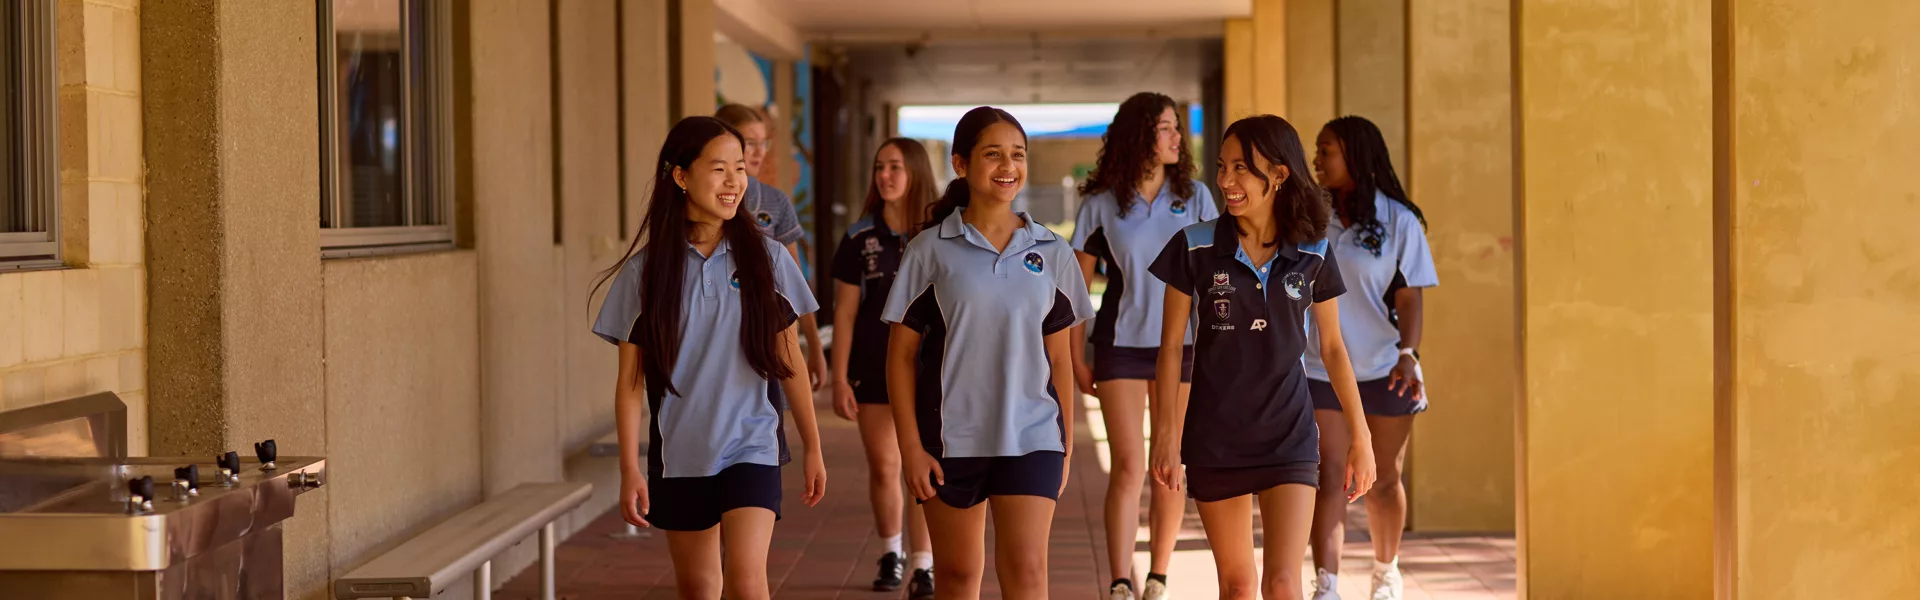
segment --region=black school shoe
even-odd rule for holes
[[[903,565],[902,557],[898,553],[889,552],[882,556],[878,562],[879,568],[879,573],[873,584],[873,591],[895,591],[902,585]]]
[[[933,575],[931,571],[926,569],[915,569],[909,588],[908,600],[931,600],[935,598]]]

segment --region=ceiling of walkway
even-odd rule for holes
[[[1080,102],[1117,102],[1138,91],[1157,91],[1183,100],[1200,101],[1202,79],[1215,70],[1218,63],[1218,41],[1201,38],[1085,38],[1051,39],[1044,38],[1021,40],[970,40],[901,44],[880,43],[848,47],[848,71],[872,83],[878,92],[894,104],[978,104]]]
[[[937,30],[1027,30],[1175,26],[1197,23],[1216,23],[1224,19],[1249,16],[1252,0],[777,0],[762,4],[811,37],[846,34]]]

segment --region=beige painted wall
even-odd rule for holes
[[[1287,107],[1285,117],[1300,132],[1310,156],[1314,137],[1320,127],[1336,115],[1336,29],[1335,16],[1337,0],[1288,0],[1285,4],[1286,16]]]
[[[1408,5],[1431,15],[1469,9],[1473,2],[1410,2],[1406,0],[1339,0],[1337,25],[1339,74],[1337,115],[1357,115],[1365,117],[1377,125],[1386,141],[1396,173],[1407,174],[1408,64]],[[1329,118],[1303,127],[1302,136],[1315,136]],[[1472,65],[1476,67],[1505,69],[1505,65]],[[1490,60],[1506,62],[1506,56],[1485,56]]]
[[[1637,0],[1603,6],[1543,0],[1521,0],[1518,7],[1521,218],[1521,296],[1525,505],[1521,527],[1522,581],[1529,598],[1655,597],[1700,598],[1711,596],[1712,472],[1713,319],[1711,18],[1706,3]]]
[[[1223,91],[1222,101],[1224,113],[1223,128],[1235,120],[1256,114],[1254,98],[1253,21],[1249,19],[1230,19],[1225,22],[1222,45]]]
[[[0,410],[20,408],[102,391],[115,391],[128,406],[130,450],[144,456],[147,446],[144,208],[139,14],[125,3],[60,1],[56,15],[57,38],[61,216],[66,270],[0,273]]]
[[[624,45],[625,53],[627,118],[626,122],[627,218],[622,230],[629,236],[637,235],[641,219],[645,212],[659,150],[672,123],[669,110],[670,94],[667,41],[666,0],[628,0],[623,11],[625,32]],[[630,238],[617,238],[622,251]]]
[[[1735,470],[1734,518],[1738,599],[1822,598],[1907,599],[1920,589],[1920,518],[1911,508],[1920,488],[1914,465],[1920,463],[1920,353],[1912,342],[1919,336],[1920,274],[1920,186],[1912,177],[1920,153],[1920,81],[1913,72],[1920,45],[1911,32],[1920,25],[1920,4],[1899,0],[1851,3],[1731,0],[1733,164],[1731,207],[1732,394]]]
[[[1410,196],[1423,208],[1441,285],[1425,292],[1423,361],[1433,409],[1420,416],[1410,451],[1409,486],[1412,528],[1422,531],[1512,531],[1515,523],[1514,456],[1517,326],[1514,307],[1513,159],[1509,0],[1459,0],[1413,3],[1410,15],[1410,152],[1405,158]]]
[[[1250,47],[1252,80],[1251,85],[1252,111],[1248,114],[1273,114],[1289,118],[1288,94],[1289,72],[1288,55],[1288,0],[1251,0],[1251,24]]]
[[[673,115],[675,121],[684,116],[712,114],[716,96],[714,79],[715,65],[715,50],[712,33],[715,27],[715,9],[713,0],[665,0],[679,5],[679,25],[684,33],[680,38],[680,80],[672,83],[678,91],[680,114]]]

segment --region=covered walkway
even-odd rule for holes
[[[785,519],[777,526],[768,565],[773,596],[782,600],[877,599],[893,596],[868,591],[880,550],[867,505],[865,468],[856,425],[832,415],[830,403],[818,403],[830,477],[828,498],[810,510],[792,500],[800,495],[799,469],[787,469]],[[1097,405],[1078,413],[1075,470],[1055,516],[1050,563],[1051,597],[1070,600],[1103,598],[1104,585],[1113,578],[1105,564],[1106,547],[1101,527],[1101,503],[1107,480],[1102,464],[1103,436],[1098,427],[1088,427],[1089,415],[1097,424]],[[633,541],[609,537],[623,527],[616,507],[561,545],[557,570],[560,596],[569,600],[666,599],[675,597],[665,538],[657,534]],[[1407,599],[1503,599],[1515,597],[1513,536],[1410,536],[1401,552]],[[1169,577],[1176,598],[1194,600],[1216,597],[1211,560],[1197,514],[1189,507]],[[1341,589],[1343,598],[1365,598],[1371,551],[1367,541],[1363,510],[1352,510],[1350,515]],[[538,572],[531,570],[510,581],[495,597],[508,600],[537,599]],[[982,598],[999,598],[990,559]],[[1135,560],[1144,566],[1146,547],[1144,530]]]

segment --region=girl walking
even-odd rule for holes
[[[1306,328],[1310,322],[1323,332],[1319,344],[1340,403],[1348,410],[1349,470],[1338,483],[1350,501],[1373,485],[1372,449],[1365,421],[1353,413],[1361,402],[1339,332],[1338,296],[1345,292],[1336,258],[1328,253],[1324,235],[1329,209],[1322,191],[1306,177],[1303,147],[1293,127],[1278,116],[1263,115],[1237,121],[1225,131],[1217,177],[1228,215],[1188,227],[1173,236],[1150,269],[1166,286],[1157,378],[1162,402],[1154,419],[1152,474],[1163,485],[1186,490],[1196,500],[1218,572],[1220,598],[1299,599],[1303,591],[1300,572],[1314,509],[1315,489],[1320,484],[1318,436],[1302,360],[1307,344]],[[1176,392],[1187,322],[1197,321],[1191,401]],[[1262,519],[1264,579],[1255,560],[1251,518],[1256,502]]]
[[[786,451],[780,411],[767,397],[770,382],[784,387],[791,397],[807,398],[808,388],[794,322],[818,307],[792,259],[738,209],[747,183],[741,134],[714,118],[692,117],[675,124],[660,151],[647,216],[625,259],[607,274],[614,279],[592,331],[618,347],[620,358],[615,403],[622,477],[621,510],[627,523],[665,530],[681,598],[719,599],[724,589],[730,598],[768,599],[766,560],[774,526],[781,512],[780,466]],[[815,505],[825,492],[826,474],[811,402],[796,402],[792,414],[804,448],[805,504]],[[639,450],[643,407],[651,415],[644,469]]]

